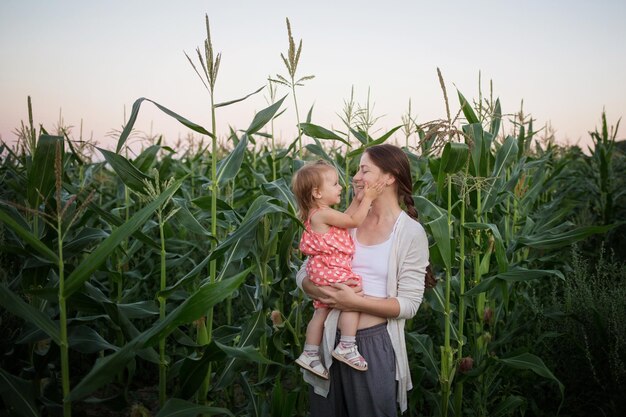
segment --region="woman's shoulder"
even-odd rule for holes
[[[402,234],[410,235],[419,234],[426,234],[423,225],[418,221],[409,216],[406,212],[402,211],[400,217],[398,221],[397,230]]]
[[[412,218],[403,211],[402,217],[399,222],[397,229],[397,237],[396,244],[400,251],[405,254],[410,252],[416,254],[423,253],[423,251],[428,251],[429,241],[425,230],[422,224],[418,221]]]

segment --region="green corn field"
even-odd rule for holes
[[[87,416],[91,415],[176,416],[217,415],[242,416],[307,416],[309,391],[294,360],[302,349],[306,325],[313,311],[310,301],[295,285],[295,275],[303,260],[297,246],[302,228],[289,185],[294,172],[307,160],[324,159],[336,167],[346,191],[344,205],[350,201],[349,185],[364,148],[385,142],[401,145],[412,163],[414,201],[430,239],[430,256],[439,284],[428,291],[416,317],[407,322],[406,333],[412,379],[407,416],[618,416],[626,412],[626,162],[624,142],[619,140],[619,120],[613,126],[602,111],[599,128],[590,132],[590,149],[558,145],[551,131],[537,128],[524,110],[505,109],[493,92],[470,101],[459,91],[449,92],[443,74],[437,73],[446,110],[441,119],[418,122],[409,108],[398,125],[381,133],[368,96],[366,104],[355,103],[354,90],[341,111],[342,129],[333,129],[315,123],[313,110],[302,112],[297,93],[312,76],[300,74],[298,66],[303,44],[294,40],[288,19],[287,53],[280,54],[287,72],[270,77],[266,86],[240,99],[222,101],[213,95],[219,82],[220,53],[214,53],[207,17],[205,43],[186,58],[206,89],[210,127],[205,127],[148,98],[137,99],[124,127],[116,136],[115,151],[87,144],[64,125],[49,131],[31,118],[20,126],[17,145],[0,144],[0,325],[2,329],[0,368],[0,416]],[[158,137],[143,141],[137,153],[129,144],[142,106],[154,106],[189,129],[190,140],[174,149]],[[270,98],[268,105],[224,138],[217,135],[221,107],[234,105],[263,90]],[[289,107],[295,114],[296,138],[275,138],[272,121]]]

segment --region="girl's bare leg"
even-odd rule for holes
[[[321,342],[323,333],[324,326],[324,322],[329,312],[329,308],[317,308],[314,312],[312,319],[308,322],[306,333],[306,344],[319,346]],[[356,324],[358,326],[358,318]],[[356,332],[356,326],[354,331]]]
[[[335,359],[345,363],[355,369],[362,371],[367,370],[368,366],[366,360],[359,352],[356,343],[356,333],[358,326],[360,312],[342,312],[339,319],[339,324],[341,333],[340,342],[336,347],[332,354]]]
[[[359,321],[360,313],[358,312],[341,312],[339,320],[339,325],[341,336],[356,336]]]
[[[328,308],[317,308],[307,326],[306,339],[303,352],[296,360],[297,364],[302,367],[324,379],[328,379],[328,371],[322,364],[320,360],[319,349],[323,334],[324,326],[324,322],[328,314],[329,310]]]

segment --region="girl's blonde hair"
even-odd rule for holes
[[[322,160],[317,161],[306,164],[302,167],[294,174],[291,184],[292,191],[296,199],[298,206],[298,215],[303,221],[307,220],[311,210],[317,206],[313,194],[314,189],[322,186],[324,179],[322,174],[327,170],[335,170],[333,166]]]

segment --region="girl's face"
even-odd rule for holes
[[[338,181],[338,175],[335,169],[327,169],[322,173],[323,181],[320,187],[316,191],[317,195],[314,195],[319,203],[328,206],[339,204],[341,200],[341,195],[342,187]]]

